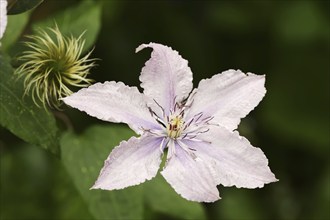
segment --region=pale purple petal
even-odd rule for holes
[[[2,38],[6,28],[7,24],[7,0],[0,0],[0,39]],[[0,44],[1,46],[1,42]]]
[[[142,128],[154,129],[160,127],[151,115],[146,105],[146,97],[138,91],[137,87],[129,87],[120,82],[117,83],[112,81],[111,82],[97,83],[87,88],[82,89],[75,93],[63,99],[66,104],[85,112],[90,115],[99,119],[112,122],[122,122],[127,124],[136,132],[140,134],[142,133],[141,127]]]
[[[256,75],[251,73],[245,74],[238,70],[228,70],[211,78],[200,81],[197,91],[190,99],[193,99],[193,103],[187,115],[188,119],[201,112],[202,112],[204,117],[210,116],[215,118],[211,121],[221,125],[230,130],[235,130],[240,122],[240,119],[245,117],[249,112],[255,108],[265,95],[266,91],[264,86],[265,80],[265,75]]]
[[[146,135],[139,138],[133,137],[126,141],[121,142],[120,145],[113,149],[106,161],[97,180],[92,188],[95,189],[103,189],[108,190],[121,189],[130,186],[137,185],[156,176],[160,165],[162,152],[160,146],[162,143],[162,138],[158,138],[148,135]]]
[[[217,185],[220,183],[225,186],[232,186],[250,188],[263,187],[265,184],[277,181],[276,177],[271,171],[268,165],[268,160],[261,149],[252,146],[246,138],[239,136],[238,132],[232,132],[220,126],[214,126],[206,133],[201,134],[197,137],[205,142],[186,141],[186,143],[191,148],[196,150],[195,152],[196,156],[204,160],[208,161],[208,165],[216,172]]]
[[[145,64],[140,75],[141,86],[144,90],[144,94],[149,97],[156,100],[164,109],[166,114],[168,115],[170,109],[173,109],[175,101],[179,102],[188,97],[189,94],[192,89],[192,74],[191,70],[188,66],[188,62],[179,55],[178,52],[169,47],[155,43],[141,44],[136,50],[137,52],[147,47],[153,48],[153,51],[151,57]]]
[[[213,202],[220,199],[215,180],[213,176],[213,171],[207,166],[208,161],[204,161],[199,158],[194,158],[193,154],[188,153],[176,144],[175,147],[175,153],[171,153],[171,157],[168,161],[164,169],[161,173],[167,181],[174,189],[174,190],[184,198],[188,200],[200,202]],[[172,148],[168,150],[173,152]]]

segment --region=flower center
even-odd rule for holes
[[[167,130],[168,137],[175,139],[180,136],[183,130],[184,121],[181,115],[176,115],[178,116],[170,116],[169,122],[168,123],[166,127],[166,132]]]

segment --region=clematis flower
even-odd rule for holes
[[[131,138],[115,147],[106,160],[93,189],[115,190],[139,184],[154,177],[157,173],[161,163],[161,156],[167,148],[167,160],[161,174],[174,189],[179,194],[188,200],[202,202],[212,202],[220,199],[217,185],[231,186],[251,188],[262,187],[266,184],[277,180],[268,166],[268,160],[260,149],[252,146],[246,138],[239,136],[236,130],[241,118],[247,115],[262,99],[266,91],[264,85],[266,77],[250,73],[246,74],[238,70],[229,70],[200,82],[198,88],[192,91],[192,73],[186,60],[169,47],[159,44],[152,43],[139,46],[136,52],[148,47],[153,49],[151,59],[147,61],[140,75],[142,93],[135,87],[129,87],[120,82],[113,82],[97,83],[81,90],[63,99],[65,103],[90,115],[106,121],[121,123],[125,123],[140,136]]]

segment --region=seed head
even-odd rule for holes
[[[89,73],[90,68],[94,66],[94,61],[97,59],[88,59],[92,51],[91,51],[81,58],[80,58],[85,41],[81,39],[83,35],[82,33],[78,38],[63,36],[56,24],[54,28],[49,28],[49,33],[43,30],[39,30],[37,35],[26,36],[32,41],[24,43],[28,49],[17,59],[23,63],[15,70],[19,77],[24,77],[25,94],[27,94],[31,91],[33,100],[36,105],[40,106],[40,101],[46,109],[46,105],[52,108],[58,109],[62,103],[60,99],[72,94],[73,93],[72,88],[77,87],[84,87],[89,85],[93,80],[86,78]]]

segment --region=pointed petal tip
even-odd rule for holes
[[[187,198],[183,196],[180,194],[182,197],[190,201],[194,202],[209,203],[213,203],[221,199],[221,197],[217,194],[216,196],[215,194],[210,197],[202,199],[193,199]]]
[[[215,194],[210,198],[208,198],[202,201],[198,201],[198,202],[209,203],[213,203],[221,199],[222,198],[218,195],[220,194]]]
[[[264,181],[264,184],[269,184],[274,182],[278,182],[280,180],[278,179],[277,179],[274,173],[270,170],[268,171],[270,171],[270,175],[268,179]]]
[[[213,203],[218,202],[216,201],[223,199],[219,196],[218,195],[215,199],[208,201],[202,201],[205,203]]]
[[[93,185],[88,189],[90,190],[101,189],[99,186],[98,182],[97,181],[93,184],[95,185]]]
[[[142,44],[140,45],[135,49],[135,53],[137,53],[146,47],[146,44]]]
[[[280,180],[278,179],[274,176],[273,179],[268,183],[277,182]]]
[[[274,175],[272,178],[268,178],[270,179],[263,181],[265,182],[260,183],[260,185],[256,185],[252,186],[244,187],[239,186],[239,187],[235,185],[235,187],[240,188],[246,188],[250,189],[261,188],[265,187],[266,184],[274,183],[279,181],[279,179],[277,179]]]
[[[89,188],[89,190],[93,190],[98,189],[97,187],[93,186]]]
[[[108,186],[104,186],[106,185],[102,184],[102,181],[101,183],[97,180],[92,187],[89,188],[89,190],[98,190],[96,189],[105,190],[116,190],[117,188],[112,187]]]
[[[142,44],[137,47],[135,51],[135,53],[137,53],[147,47],[151,47],[152,44],[156,44],[152,42],[151,42],[147,44]]]
[[[68,97],[64,97],[66,98],[60,98],[59,100],[66,104],[66,105],[71,106],[69,105],[69,101]]]
[[[142,44],[137,47],[135,51],[135,53],[136,53],[144,49],[145,48],[149,47],[154,49],[154,46],[162,46],[167,47],[166,45],[158,44],[160,43],[151,42],[147,44]]]
[[[72,106],[72,101],[74,101],[74,99],[72,99],[72,96],[75,94],[72,94],[63,98],[58,99],[60,100],[66,104],[67,105],[73,107],[75,106]]]
[[[63,98],[59,98],[59,100],[64,102],[65,104],[67,101],[69,96],[67,96]]]
[[[183,196],[182,194],[178,193],[180,196],[187,200],[192,202],[207,203],[214,203],[221,199],[222,199],[219,195],[215,195],[211,198],[199,199],[194,199],[188,198]]]

